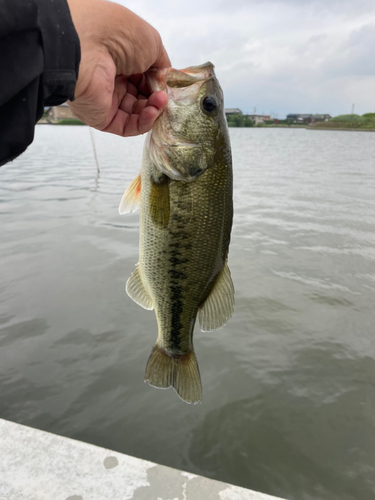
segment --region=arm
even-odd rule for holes
[[[34,124],[42,117],[44,105],[60,104],[73,97],[80,59],[80,46],[78,37],[71,19],[69,8],[65,0],[28,0],[0,0],[0,69],[0,166],[23,152],[32,141],[34,136]]]
[[[65,0],[0,0],[0,45],[0,68],[5,68],[0,74],[0,165],[18,156],[33,141],[34,125],[42,115],[44,105],[56,105],[68,100],[75,115],[87,124],[100,130],[126,136],[141,134],[150,130],[160,111],[167,104],[167,95],[163,92],[150,93],[143,74],[152,66],[159,67],[170,66],[170,62],[157,31],[147,23],[127,9],[117,4],[101,0],[68,0],[69,8]]]

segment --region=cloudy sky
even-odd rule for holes
[[[145,19],[159,30],[174,67],[179,68],[200,64],[209,60],[215,64],[217,75],[224,91],[226,107],[238,107],[247,113],[264,113],[283,118],[289,113],[328,113],[333,116],[351,113],[353,104],[355,113],[375,112],[375,0],[146,0],[116,0]]]

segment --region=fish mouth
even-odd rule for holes
[[[187,87],[202,81],[206,81],[214,76],[214,65],[210,62],[208,62],[198,66],[192,66],[181,70],[177,70],[171,67],[162,69],[152,68],[145,73],[146,80],[151,91],[156,92],[161,90],[168,93],[168,88],[182,88]]]
[[[151,92],[164,91],[168,96],[169,102],[156,121],[149,135],[148,148],[151,160],[158,170],[174,180],[189,182],[195,179],[204,173],[205,169],[202,165],[202,147],[200,139],[196,134],[188,134],[184,127],[183,117],[181,126],[178,122],[176,108],[179,107],[195,105],[203,85],[209,80],[215,77],[213,64],[209,62],[202,65],[189,67],[182,70],[177,70],[171,67],[161,69],[153,68],[145,73],[146,79]],[[191,135],[194,140],[189,140]]]

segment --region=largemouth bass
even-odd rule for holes
[[[155,311],[158,327],[158,337],[147,364],[145,378],[150,385],[160,388],[173,387],[181,398],[188,403],[200,403],[202,396],[201,380],[193,345],[193,331],[197,316],[202,331],[211,331],[222,327],[232,315],[234,303],[234,289],[227,261],[233,214],[232,187],[232,163],[229,136],[224,110],[223,93],[210,62],[200,66],[179,70],[174,69],[150,70],[146,75],[151,91],[164,90],[169,95],[169,102],[146,138],[141,171],[126,190],[120,204],[119,213],[128,213],[140,206],[140,236],[139,261],[126,286],[127,293],[134,301],[146,309]]]

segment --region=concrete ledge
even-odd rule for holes
[[[281,500],[274,497],[174,469],[74,440],[52,434],[0,419],[0,500],[15,500],[158,500]]]

